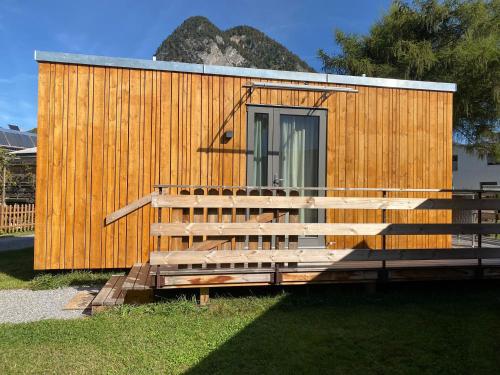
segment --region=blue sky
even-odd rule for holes
[[[0,61],[0,126],[4,127],[9,123],[16,123],[26,130],[36,127],[37,64],[33,59],[34,49],[40,50],[150,59],[159,44],[187,17],[195,15],[204,15],[221,29],[243,24],[256,27],[284,45],[305,60],[318,71],[322,68],[315,54],[319,48],[334,52],[333,30],[337,28],[354,33],[366,33],[372,24],[387,10],[391,0],[352,0],[348,2],[341,0],[319,1],[281,0],[222,0],[216,1],[202,0],[176,1],[90,0],[55,0],[51,1],[25,0],[0,0],[0,50],[2,54]]]

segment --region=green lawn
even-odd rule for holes
[[[8,233],[0,231],[0,238],[5,237],[20,237],[34,234],[34,231],[28,231],[20,232]]]
[[[465,283],[403,284],[386,286],[374,294],[367,294],[361,286],[297,287],[283,291],[272,289],[229,289],[212,299],[210,307],[198,308],[191,295],[171,296],[162,302],[137,307],[125,306],[89,318],[66,321],[45,321],[23,324],[0,324],[0,374],[35,373],[130,373],[250,374],[303,373],[366,374],[498,374],[500,366],[500,284],[493,282],[469,282]],[[57,274],[36,274],[31,270],[32,249],[0,253],[0,288],[51,288],[64,285],[87,284],[106,280],[110,274],[81,272]]]
[[[72,285],[80,285],[103,284],[110,278],[112,272],[91,272],[81,271],[53,273],[33,271],[33,247],[21,250],[0,252],[0,290],[5,289],[23,288],[36,289],[50,289]]]
[[[166,302],[135,307],[124,307],[89,318],[70,321],[50,321],[13,325],[0,325],[0,366],[4,373],[133,373],[248,374],[305,373],[368,374],[497,374],[500,367],[500,289],[497,283],[452,283],[414,286],[395,285],[369,296],[362,288],[347,286],[300,288],[289,289],[286,293],[267,291],[263,294],[213,298],[209,308],[199,308],[189,299],[171,299]]]

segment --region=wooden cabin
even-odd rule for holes
[[[38,134],[35,249],[34,269],[75,269],[126,268],[137,262],[148,262],[150,252],[157,249],[157,239],[149,234],[154,219],[152,207],[146,206],[123,219],[106,226],[103,219],[112,212],[152,192],[157,185],[316,187],[302,193],[312,195],[381,197],[381,188],[387,197],[447,198],[449,193],[431,193],[424,189],[452,189],[452,102],[456,84],[297,72],[292,72],[44,52],[37,51],[34,56],[39,66],[38,104]],[[451,221],[451,211],[427,211],[326,210],[315,213],[304,211],[300,219],[307,222],[348,223],[381,223],[383,219],[393,223],[447,223]],[[382,245],[382,236],[319,236],[300,239],[299,246],[338,249],[362,248],[379,249]],[[410,235],[406,236],[387,236],[386,247],[402,249],[451,247],[449,235]],[[397,189],[422,189],[415,192],[398,192]],[[160,250],[169,250],[167,240]],[[362,191],[344,189],[367,188]],[[162,218],[168,221],[168,211]]]

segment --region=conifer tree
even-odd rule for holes
[[[483,155],[496,151],[500,155],[499,121],[500,115],[500,0],[415,0],[411,2],[398,0],[393,2],[388,11],[379,21],[374,24],[367,35],[350,35],[336,29],[335,38],[341,52],[330,54],[321,49],[318,53],[325,71],[340,74],[359,75],[364,74],[368,76],[420,80],[450,82],[458,83],[458,91],[454,97],[454,122],[455,140],[465,143]]]

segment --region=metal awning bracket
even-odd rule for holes
[[[302,84],[274,83],[275,82],[249,82],[242,86],[249,89],[251,94],[254,89],[271,89],[290,90],[313,91],[322,92],[325,94],[329,92],[338,92],[357,93],[358,90],[348,87],[329,86],[325,86],[311,85],[306,82]]]

